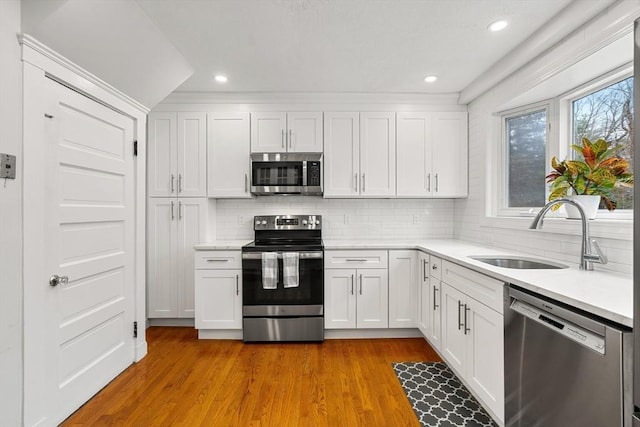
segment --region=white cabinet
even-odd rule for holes
[[[396,148],[395,139],[395,113],[390,112],[342,113],[325,113],[325,139],[324,174],[325,178],[324,197],[395,197],[396,162],[395,157]]]
[[[255,153],[278,152],[323,152],[323,121],[321,112],[257,112],[251,114],[251,152]]]
[[[208,182],[208,197],[215,198],[250,198],[250,121],[248,113],[209,113],[207,117],[207,138],[208,168],[207,172]]]
[[[149,318],[194,318],[195,303],[194,290],[194,245],[202,241],[206,235],[207,207],[207,198],[150,198],[148,202],[147,225],[147,285],[148,293],[147,310]]]
[[[194,112],[158,112],[149,114],[148,121],[148,148],[147,195],[151,197],[167,197],[171,196],[190,197],[206,197],[207,171],[206,138],[206,114]]]
[[[326,251],[325,257],[325,329],[388,328],[388,260],[386,251]]]
[[[430,332],[430,316],[431,312],[430,299],[429,277],[430,261],[430,255],[419,251],[418,258],[418,264],[419,272],[417,280],[418,282],[418,304],[417,325],[422,334],[428,339]]]
[[[196,257],[196,269],[195,288],[196,304],[195,327],[199,329],[219,329],[238,330],[242,328],[242,284],[241,251],[198,251]]]
[[[420,285],[418,281],[418,272],[421,271],[418,261],[418,255],[416,251],[412,250],[393,250],[389,252],[389,328],[414,328],[419,325],[418,320],[419,295]]]
[[[442,332],[441,353],[447,362],[467,383],[489,409],[502,421],[504,416],[504,349],[502,299],[504,284],[496,280],[443,260],[442,299]]]
[[[467,172],[468,164],[467,145],[467,112],[432,113],[411,112],[397,114],[397,197],[467,197]]]

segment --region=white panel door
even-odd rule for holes
[[[314,152],[323,153],[323,117],[322,112],[291,112],[287,114],[287,125],[288,129],[287,140],[287,151],[292,152]]]
[[[177,195],[183,197],[206,197],[207,193],[207,165],[206,114],[195,112],[181,112],[177,114],[177,145],[178,149],[177,164]]]
[[[466,380],[474,390],[496,415],[503,421],[504,405],[504,322],[503,316],[486,306],[471,298],[467,298],[469,306],[467,321],[468,322],[467,349],[468,358]]]
[[[442,333],[441,353],[446,360],[460,375],[464,376],[466,368],[467,358],[467,353],[466,336],[464,333],[464,305],[466,301],[466,295],[441,281],[442,299]]]
[[[195,320],[195,328],[200,329],[242,329],[242,271],[237,269],[219,270],[211,269],[209,270],[199,270],[195,271],[196,289],[197,316]]]
[[[354,197],[360,193],[359,186],[359,146],[360,134],[359,113],[343,112],[324,113],[324,198],[339,197]]]
[[[147,177],[147,195],[151,197],[168,196],[177,195],[177,175],[176,177],[178,152],[177,145],[177,117],[176,113],[167,112],[149,113],[148,118]]]
[[[324,304],[325,316],[325,328],[330,329],[351,329],[356,328],[356,270],[352,269],[325,269],[325,300]]]
[[[133,120],[50,80],[46,87],[52,99],[49,112],[53,119],[44,119],[51,132],[51,139],[46,142],[47,228],[42,240],[47,256],[42,260],[51,276],[57,275],[62,278],[55,287],[55,281],[28,284],[39,287],[46,293],[47,309],[43,315],[41,327],[47,331],[44,361],[46,368],[45,393],[52,417],[46,424],[55,425],[63,420],[133,362],[134,252],[134,159],[133,155],[134,125]]]
[[[193,318],[195,311],[194,280],[194,246],[206,239],[207,211],[208,202],[206,198],[179,198],[177,209],[177,247],[175,252],[177,257],[177,318]]]
[[[430,289],[429,284],[429,270],[430,266],[429,259],[429,255],[419,251],[418,264],[419,273],[418,280],[419,285],[418,310],[418,319],[417,323],[420,330],[425,337],[428,338],[430,331],[430,324],[429,320],[431,308],[429,304]]]
[[[284,152],[287,150],[286,113],[272,112],[259,112],[255,113],[251,113],[251,153]]]
[[[394,250],[389,252],[389,328],[415,328],[417,325],[419,296],[418,295],[419,288],[418,277],[418,259],[416,251],[408,250]]]
[[[396,161],[397,197],[426,197],[431,195],[431,113],[412,112],[411,113],[397,113],[397,157]]]
[[[177,284],[178,278],[178,259],[176,252],[178,238],[177,215],[177,198],[149,198],[148,202],[147,217],[147,314],[149,318],[178,318],[177,306],[178,292]]]
[[[248,113],[208,113],[208,196],[224,198],[250,198],[250,121]]]
[[[468,144],[467,112],[451,112],[447,113],[432,113],[433,139],[433,158],[432,197],[466,197],[468,193],[468,184],[467,180],[468,160],[467,148]]]
[[[428,306],[429,313],[428,317],[429,327],[427,339],[435,349],[441,350],[442,342],[441,335],[442,337],[442,308],[441,281],[431,276],[429,278],[429,308]]]
[[[358,269],[357,272],[357,328],[388,328],[389,324],[388,319],[388,269]]]
[[[360,195],[368,197],[390,197],[396,195],[396,141],[395,112],[368,112],[360,114]]]

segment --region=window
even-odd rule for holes
[[[504,116],[505,142],[505,161],[506,171],[503,208],[528,208],[544,206],[545,199],[546,149],[548,136],[547,127],[547,107],[525,112],[520,112]]]
[[[612,146],[621,146],[621,150],[617,155],[629,161],[629,169],[632,173],[633,159],[633,77],[629,77],[623,80],[607,86],[572,101],[572,139],[574,144],[579,144],[584,136],[592,141],[602,138]],[[612,197],[617,203],[616,210],[633,208],[633,188],[615,188],[612,193]],[[601,209],[605,208],[601,205]]]

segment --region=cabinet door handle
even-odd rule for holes
[[[174,210],[174,203],[173,201],[169,202],[171,203],[171,220],[174,220],[175,219]]]
[[[429,172],[427,175],[427,192],[431,192],[431,175]]]
[[[292,131],[290,128],[289,133],[289,147],[291,150],[292,146]]]
[[[285,149],[285,131],[283,128],[281,131],[281,148]]]
[[[364,194],[365,190],[365,175],[363,172],[362,177],[362,191]]]
[[[438,173],[436,173],[435,176],[435,191],[437,194],[438,190]]]
[[[467,335],[467,334],[470,330],[471,329],[467,327],[468,323],[467,313],[471,310],[470,309],[467,305],[468,304],[464,304],[464,310],[465,308],[464,317],[464,334]]]
[[[436,292],[440,289],[437,289],[434,285],[433,290],[433,309],[435,312],[438,308],[440,306],[436,303],[437,299]]]
[[[423,281],[426,281],[428,277],[427,274],[427,261],[425,260],[423,260]]]
[[[355,191],[356,193],[358,190],[358,175],[357,173],[355,174],[354,175]]]
[[[178,203],[178,219],[181,220],[182,218],[182,203],[180,200]]]
[[[180,194],[183,190],[182,185],[182,175],[180,174],[178,174],[178,191]]]
[[[245,193],[248,192],[248,176],[245,172],[244,177],[244,189]]]
[[[171,193],[174,193],[175,189],[175,184],[174,186],[175,181],[175,177],[172,173],[171,176]]]
[[[359,294],[362,295],[363,289],[362,290],[363,286],[363,283],[362,274],[360,274],[360,287]]]
[[[239,276],[240,275],[236,274],[236,295],[239,295]]]
[[[354,295],[354,276],[352,273],[351,278],[351,295]]]
[[[458,330],[459,330],[464,326],[462,322],[461,321],[461,313],[460,309],[464,306],[463,305],[461,301],[458,301]]]

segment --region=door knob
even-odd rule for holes
[[[49,278],[49,282],[50,286],[54,287],[60,284],[66,284],[70,281],[69,280],[68,276],[59,276],[54,274]]]

